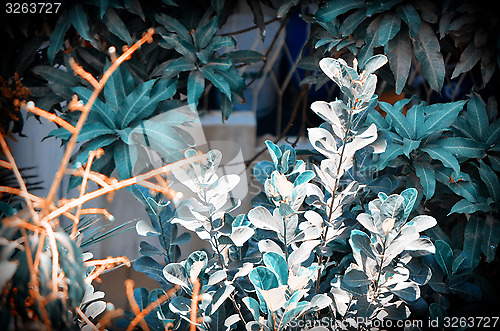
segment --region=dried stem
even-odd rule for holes
[[[35,106],[33,102],[31,101],[26,104],[25,109],[35,114],[45,118],[51,121],[64,128],[73,134],[75,131],[75,127],[60,117],[55,114],[51,113],[48,112]]]
[[[127,329],[127,331],[129,331],[133,330],[138,323],[148,314],[154,309],[158,306],[160,305],[171,297],[181,288],[179,285],[175,285],[175,286],[169,289],[166,294],[163,295],[153,302],[151,303],[138,314],[136,314],[135,318],[132,320]]]
[[[100,330],[96,327],[96,325],[91,322],[87,316],[83,313],[79,307],[76,307],[75,310],[80,317],[86,322],[86,324],[90,326],[92,330],[96,331]]]
[[[141,314],[141,311],[136,301],[135,300],[133,293],[134,285],[134,281],[130,279],[126,279],[128,280],[125,280],[126,293],[129,303],[130,306],[133,312],[136,316]],[[149,331],[149,327],[148,327],[146,322],[142,319],[141,318],[138,322],[144,330]],[[133,326],[132,328],[130,328],[130,324],[126,331],[131,330],[133,330]]]
[[[191,278],[191,282],[193,285],[193,292],[191,300],[191,304],[190,321],[191,322],[190,327],[190,331],[196,331],[197,322],[197,312],[199,297],[200,283],[198,279],[196,278]]]

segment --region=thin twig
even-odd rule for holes
[[[142,312],[141,311],[134,297],[133,291],[134,289],[134,281],[130,279],[126,279],[128,280],[125,280],[126,293],[129,303],[130,306],[133,312],[136,316],[140,314]],[[145,319],[140,319],[138,322],[140,323],[142,328],[147,331],[149,331],[149,328],[147,324],[144,320]],[[128,329],[127,327],[127,331],[134,329],[132,328],[134,327],[130,328],[130,324]]]
[[[79,307],[76,307],[75,310],[80,317],[84,320],[86,324],[90,326],[92,330],[97,331],[99,330],[89,319],[81,310]]]
[[[257,25],[251,27],[243,29],[228,33],[221,34],[218,36],[232,36],[245,33],[259,28]],[[264,25],[267,25],[277,21],[281,19],[278,17],[276,17],[268,21],[264,22]]]
[[[55,114],[51,113],[48,112],[35,106],[33,102],[31,101],[26,104],[25,109],[31,112],[48,120],[53,122],[69,131],[72,135],[75,131],[75,127],[60,117]]]

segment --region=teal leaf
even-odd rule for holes
[[[365,75],[374,73],[376,71],[387,63],[387,57],[384,55],[380,54],[374,56],[370,58],[365,62],[363,70],[366,72]]]
[[[188,78],[187,93],[187,99],[189,107],[191,110],[195,111],[198,105],[198,101],[204,91],[205,85],[205,79],[200,71],[196,70],[191,72]]]
[[[481,250],[486,257],[486,261],[489,263],[495,259],[496,252],[500,241],[500,222],[492,216],[488,215],[485,220],[483,228],[481,233],[482,237],[481,246]]]
[[[462,251],[453,261],[452,266],[452,273],[455,274],[467,268],[467,258],[466,254]]]
[[[109,31],[118,37],[126,43],[130,45],[132,43],[132,39],[129,32],[127,27],[118,15],[114,9],[110,8],[106,11],[103,21],[107,27]]]
[[[442,147],[437,145],[428,145],[420,150],[426,152],[432,159],[441,161],[441,162],[445,167],[453,169],[455,173],[460,173],[460,166],[457,160],[449,151]]]
[[[388,41],[392,39],[396,36],[400,30],[401,24],[401,19],[394,13],[389,12],[384,14],[379,26],[378,37],[378,43],[381,47],[387,45]]]
[[[263,61],[264,55],[259,52],[251,50],[236,50],[238,51],[229,52],[224,54],[224,56],[230,59],[234,64],[239,63],[243,63],[248,64]]]
[[[122,76],[122,67],[118,67],[109,78],[104,86],[104,94],[106,103],[112,110],[117,111],[119,106],[121,106],[122,102],[125,100],[126,94],[125,88]],[[105,70],[106,70],[110,67],[110,63],[106,63]]]
[[[264,184],[267,179],[270,178],[271,174],[275,169],[274,165],[272,162],[268,161],[260,161],[254,168],[253,173],[256,179],[262,184]]]
[[[167,65],[164,69],[164,76],[168,78],[178,75],[180,72],[187,71],[192,71],[196,70],[196,65],[191,61],[187,58],[183,57],[180,58],[166,61]]]
[[[349,242],[353,250],[357,252],[362,252],[366,254],[366,256],[370,257],[375,260],[376,260],[375,253],[374,253],[370,244],[371,243],[370,239],[368,235],[362,231],[358,230],[352,230]]]
[[[388,103],[380,101],[382,102],[379,102],[380,108],[384,111],[391,117],[393,125],[398,133],[404,138],[411,139],[412,137],[411,125],[410,125],[401,111],[402,106],[400,110],[399,107],[393,106]]]
[[[468,45],[461,55],[459,61],[456,65],[452,75],[450,79],[454,79],[462,73],[470,71],[478,62],[481,58],[483,51],[481,48],[477,48],[473,43],[469,43]]]
[[[435,132],[439,131],[444,130],[450,127],[457,118],[464,105],[466,101],[459,101],[455,102],[434,104],[433,105],[424,107],[426,113],[428,114],[424,122],[425,132],[429,135]],[[432,110],[432,113],[429,111]]]
[[[490,204],[484,203],[478,203],[472,202],[467,199],[463,199],[459,201],[451,208],[449,215],[450,215],[454,213],[462,213],[471,214],[476,212],[477,211],[482,211],[487,212],[492,210],[491,206],[488,205]]]
[[[201,67],[200,70],[205,78],[206,78],[218,89],[230,100],[232,100],[231,91],[231,89],[229,83],[225,80],[223,76],[214,72]]]
[[[265,143],[268,150],[275,166],[277,169],[279,166],[279,160],[280,160],[282,156],[282,152],[279,147],[269,140],[266,140]]]
[[[89,141],[83,144],[82,145],[77,153],[75,158],[73,162],[75,164],[79,163],[81,164],[85,164],[90,152],[107,146],[117,140],[117,136],[113,135],[103,135],[105,136],[100,136]]]
[[[212,302],[210,306],[210,310],[206,312],[210,315],[213,315],[230,295],[231,295],[235,288],[234,286],[229,284],[222,287],[218,289],[217,290],[213,296]]]
[[[314,172],[310,170],[306,170],[298,175],[294,182],[294,187],[296,187],[303,184],[308,182],[313,178],[315,177],[315,173]]]
[[[440,46],[434,31],[430,25],[426,22],[422,22],[417,36],[413,40],[414,52],[415,56],[422,65],[424,75],[431,88],[437,92],[441,91],[442,86],[444,81],[445,73],[444,61],[441,53],[440,52]]]
[[[441,267],[444,272],[448,275],[452,274],[453,252],[450,246],[446,242],[441,240],[438,240],[434,243],[436,250],[435,256],[436,260]]]
[[[156,81],[156,79],[152,79],[140,85],[133,90],[125,99],[123,103],[118,110],[118,122],[117,124],[119,128],[123,129],[127,127],[134,119],[141,119],[141,112],[145,107],[149,98],[150,92],[152,87]]]
[[[102,19],[109,5],[109,0],[98,0],[96,3],[99,9],[99,17]]]
[[[376,165],[377,165],[378,170],[381,170],[385,168],[389,162],[395,159],[404,153],[403,148],[403,146],[398,144],[392,144],[392,145],[387,148],[386,148],[385,152],[381,153]]]
[[[195,44],[199,50],[205,48],[209,44],[218,28],[219,19],[218,16],[216,16],[212,18],[208,24],[202,27],[199,27],[195,30],[193,35]]]
[[[411,126],[411,131],[413,132],[414,136],[413,135],[415,141],[421,138],[423,134],[423,127],[425,118],[423,105],[421,104],[416,104],[418,105],[413,105],[407,112],[406,117]]]
[[[397,283],[395,286],[390,288],[389,290],[405,301],[413,301],[417,300],[420,296],[420,290],[419,285],[413,282],[400,282],[402,283]]]
[[[467,267],[471,269],[475,268],[479,262],[479,258],[481,254],[482,233],[484,225],[484,220],[480,219],[476,217],[471,217],[467,223],[465,227],[464,236],[464,251],[467,255],[468,259]]]
[[[137,161],[137,148],[133,145],[129,145],[122,143],[116,145],[114,152],[114,157],[116,169],[119,175],[120,179],[124,179],[131,178],[133,174],[134,167]]]
[[[178,20],[163,13],[159,14],[158,13],[155,17],[158,23],[162,24],[168,31],[175,33],[185,41],[191,43],[193,42],[192,37],[187,28],[181,23]]]
[[[341,33],[342,37],[346,37],[352,34],[361,23],[367,18],[366,13],[366,9],[360,9],[355,11],[344,19],[341,24],[339,28],[339,32]]]
[[[486,143],[489,145],[493,144],[499,140],[500,136],[500,119],[498,119],[495,121],[487,128],[486,133]]]
[[[353,9],[364,7],[366,7],[366,1],[362,0],[330,0],[322,7],[315,13],[315,17],[318,21],[323,22],[327,22],[332,21],[337,18],[337,16],[341,15]]]
[[[279,282],[277,277],[275,273],[263,266],[258,266],[251,271],[248,276],[250,281],[255,287],[256,289],[263,290],[267,290],[279,287]]]
[[[82,5],[81,4],[77,4],[72,6],[69,11],[69,15],[73,25],[82,38],[88,41],[96,48],[98,48],[98,46],[94,39],[90,37],[90,29],[88,24],[87,15]]]
[[[357,58],[359,62],[360,68],[363,68],[365,63],[369,58],[373,56],[373,48],[378,46],[378,37],[379,25],[381,20],[381,16],[377,16],[379,17],[374,18],[368,26],[366,30],[365,40],[365,44],[358,53]]]
[[[140,120],[147,118],[154,113],[160,103],[161,102],[170,98],[176,93],[177,89],[177,80],[161,79],[155,84],[150,93],[150,97],[146,99],[144,103],[141,103],[141,107],[137,109],[137,114],[135,117],[135,121]]]
[[[482,180],[485,184],[491,197],[495,201],[500,202],[500,185],[497,173],[487,165],[485,164],[483,160],[480,160],[480,166],[478,169],[480,176]]]
[[[289,274],[287,262],[283,256],[277,253],[273,252],[266,252],[263,257],[263,261],[266,267],[270,270],[275,273],[281,285],[288,285],[288,278]]]
[[[161,234],[155,230],[151,225],[151,224],[142,220],[139,220],[136,224],[136,231],[138,235],[143,236],[157,236]]]
[[[179,263],[171,263],[164,267],[163,272],[163,274],[166,280],[173,284],[179,285],[185,288],[189,287],[188,275],[183,265]]]
[[[355,269],[351,269],[344,275],[342,279],[345,284],[350,287],[358,287],[370,284],[372,282],[371,281],[366,274],[366,273],[361,270]]]
[[[76,141],[77,142],[87,141],[93,139],[97,137],[106,135],[110,134],[114,134],[114,130],[111,129],[106,125],[102,123],[95,123],[89,122],[84,125],[80,132]]]
[[[419,178],[420,182],[424,189],[424,194],[427,200],[431,198],[434,195],[436,183],[436,176],[433,168],[430,164],[420,163],[414,163],[416,174]]]
[[[396,10],[397,13],[401,18],[408,26],[410,30],[410,37],[414,39],[417,36],[420,29],[421,21],[419,14],[411,4],[404,4],[406,5],[399,6]]]
[[[438,145],[444,148],[451,153],[456,156],[468,158],[483,158],[486,154],[487,144],[475,141],[471,139],[462,137],[450,137],[440,139],[435,142],[437,146]]]
[[[230,116],[232,112],[233,109],[231,100],[226,97],[228,96],[222,95],[221,98],[221,106],[220,104],[222,120],[223,122],[227,120]]]
[[[255,321],[258,321],[259,319],[260,314],[259,311],[259,303],[253,298],[249,296],[246,296],[241,299],[243,302],[245,304],[252,315]]]
[[[66,11],[62,12],[57,21],[54,29],[50,35],[50,42],[49,46],[47,50],[47,56],[50,62],[52,63],[54,59],[57,52],[63,47],[64,38],[66,31],[70,28],[71,22]]]
[[[405,138],[403,140],[403,150],[405,155],[409,158],[410,158],[410,153],[419,147],[421,142],[420,140],[412,140]]]
[[[110,128],[115,129],[116,127],[115,123],[116,119],[116,113],[105,103],[101,99],[97,98],[94,102],[90,111],[99,115],[103,122]],[[84,103],[87,103],[93,92],[93,91],[81,86],[73,87],[73,90],[79,97]]]
[[[466,115],[469,123],[479,141],[485,141],[489,138],[486,135],[489,124],[488,115],[486,109],[486,105],[479,95],[477,93],[473,92],[468,102],[467,107],[467,111]]]

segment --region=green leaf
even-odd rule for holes
[[[477,93],[473,92],[468,102],[467,107],[467,119],[470,125],[479,141],[485,141],[489,138],[486,135],[489,124],[488,115],[486,109],[486,105],[479,95]]]
[[[386,46],[389,40],[393,39],[400,30],[401,26],[401,19],[393,13],[389,12],[384,14],[379,26],[378,37],[378,44],[381,46]]]
[[[420,182],[424,189],[424,194],[427,201],[434,195],[436,183],[436,176],[433,168],[430,164],[422,163],[414,163],[416,174],[420,179]]]
[[[483,50],[480,48],[476,48],[473,42],[468,44],[468,45],[461,55],[459,62],[456,65],[452,75],[450,79],[454,79],[462,73],[470,71],[478,62],[483,54]]]
[[[500,241],[500,222],[491,215],[487,215],[482,229],[481,236],[482,234],[481,249],[486,257],[486,261],[489,263],[493,261],[495,257],[498,245]]]
[[[446,167],[453,169],[455,173],[460,173],[460,166],[457,160],[449,151],[442,147],[437,145],[428,145],[420,150],[426,152],[432,159],[441,161],[442,164]]]
[[[410,30],[410,36],[413,40],[417,36],[420,29],[421,21],[419,14],[411,4],[404,4],[406,5],[399,6],[396,10],[397,13],[401,18],[408,26]]]
[[[464,240],[463,251],[467,254],[468,258],[468,268],[473,269],[476,267],[479,262],[481,252],[482,234],[482,229],[484,226],[484,220],[481,220],[476,217],[471,217],[468,222],[465,228],[464,236]]]
[[[205,78],[212,82],[214,86],[218,89],[230,100],[232,100],[231,91],[230,85],[229,84],[221,75],[214,72],[201,67],[200,70]]]
[[[55,25],[54,29],[50,35],[50,42],[49,46],[47,50],[47,56],[50,62],[52,63],[54,59],[57,52],[63,47],[64,38],[66,31],[70,28],[71,22],[66,11],[63,11],[59,17]]]
[[[492,209],[488,204],[484,203],[478,203],[472,202],[466,199],[463,199],[459,201],[451,208],[449,215],[450,215],[454,213],[462,213],[471,214],[477,211],[483,211],[487,212],[492,210]]]
[[[96,48],[98,48],[98,46],[94,39],[90,37],[90,29],[88,24],[87,15],[82,5],[77,3],[76,5],[72,6],[69,11],[69,15],[73,25],[82,38],[88,41]]]
[[[446,242],[441,240],[437,240],[434,244],[436,248],[436,252],[435,255],[436,260],[441,267],[444,272],[448,275],[452,274],[453,252],[450,246]]]
[[[440,52],[440,45],[432,27],[427,22],[422,22],[418,33],[415,39],[413,39],[414,53],[416,57],[422,65],[424,75],[431,88],[440,93],[444,81],[445,73],[444,61],[441,53]]]
[[[205,85],[205,79],[200,71],[196,70],[191,72],[188,78],[187,93],[187,99],[189,107],[192,111],[195,111],[198,105],[198,101],[204,91]]]
[[[364,7],[366,7],[366,2],[363,0],[330,0],[322,7],[315,13],[315,17],[318,21],[323,22],[327,22],[332,21],[337,18],[337,16],[341,15],[353,9]]]
[[[114,9],[108,8],[104,16],[103,22],[107,26],[108,30],[129,45],[133,42],[129,32],[127,27],[118,15]]]
[[[458,137],[451,137],[447,138],[443,138],[436,141],[436,144],[444,148],[448,151],[454,155],[461,157],[470,158],[481,158],[485,156],[488,145],[484,143],[478,142],[468,138]]]

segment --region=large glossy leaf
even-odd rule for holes
[[[473,42],[468,44],[468,45],[461,55],[460,59],[455,68],[451,77],[452,80],[462,73],[470,71],[476,64],[480,59],[483,53],[482,49],[476,47]]]
[[[187,93],[187,97],[189,108],[194,111],[195,111],[198,105],[198,101],[204,91],[205,85],[205,79],[200,71],[196,70],[191,72],[188,78]]]
[[[133,176],[134,171],[133,171],[137,161],[137,150],[135,146],[122,143],[116,144],[114,151],[114,157],[116,169],[121,180],[129,178]]]
[[[461,157],[470,158],[481,158],[485,156],[488,145],[484,143],[478,142],[468,138],[458,137],[450,137],[437,140],[435,144],[444,148],[448,151],[454,155]]]
[[[54,59],[57,52],[62,48],[66,31],[70,28],[71,22],[66,11],[63,11],[59,17],[55,25],[54,29],[50,35],[50,42],[49,46],[47,50],[47,57],[52,63]]]
[[[218,89],[230,100],[232,100],[232,98],[231,89],[229,84],[224,78],[224,77],[217,73],[213,71],[206,69],[203,67],[201,67],[200,70],[205,78],[206,78]]]
[[[328,2],[315,13],[315,17],[318,21],[322,22],[326,22],[333,21],[336,17],[345,13],[350,10],[358,8],[365,7],[367,3],[363,0],[331,0]]]
[[[489,124],[488,115],[486,109],[486,105],[479,95],[477,93],[473,92],[468,102],[467,107],[467,119],[470,125],[479,141],[486,141],[488,138],[486,134]]]
[[[444,130],[450,127],[452,123],[456,120],[466,101],[456,101],[458,102],[444,103],[434,104],[430,106],[424,108],[427,114],[426,118],[424,122],[425,132],[429,135],[437,131]]]
[[[479,219],[476,217],[471,217],[468,222],[465,228],[464,237],[463,251],[467,254],[468,258],[468,267],[472,269],[476,267],[479,262],[481,251],[482,235],[482,231],[484,224],[484,220]]]
[[[393,39],[389,40],[385,48],[385,52],[387,55],[389,60],[389,64],[395,78],[395,82],[396,84],[395,89],[397,94],[400,94],[405,86],[410,71],[412,55],[411,41],[402,29]]]
[[[436,178],[435,173],[433,168],[430,164],[422,163],[414,163],[416,174],[420,179],[420,182],[424,189],[424,194],[427,200],[431,198],[434,195],[436,183]]]
[[[481,249],[483,253],[486,257],[486,260],[488,263],[493,261],[495,257],[496,253],[500,240],[500,222],[491,215],[487,215],[482,229],[482,233]]]
[[[401,26],[401,19],[394,13],[389,12],[384,14],[379,26],[378,37],[378,44],[381,46],[386,46],[389,40],[393,39],[400,30]]]
[[[384,102],[379,102],[381,109],[387,113],[391,117],[393,125],[396,130],[403,138],[412,139],[413,137],[413,133],[411,130],[411,126],[408,122],[405,116],[401,112],[401,108],[393,106],[388,103]]]
[[[81,142],[93,139],[97,137],[112,134],[115,132],[106,125],[102,123],[94,123],[90,122],[85,124],[80,132],[79,136],[78,134],[77,142]]]
[[[439,160],[446,167],[453,169],[456,173],[460,173],[460,166],[457,160],[449,151],[442,147],[437,145],[429,145],[421,149],[422,151],[427,153],[432,159]]]
[[[126,92],[123,79],[122,70],[127,70],[122,67],[118,67],[109,78],[106,83],[103,90],[107,106],[108,105],[113,111],[118,111],[118,108],[125,99],[126,95]],[[105,70],[109,69],[110,63],[106,63]]]
[[[446,242],[441,240],[437,240],[434,244],[435,244],[436,250],[435,256],[436,260],[441,267],[444,272],[449,275],[452,273],[453,253],[452,249],[451,248]]]
[[[167,281],[171,282],[170,283],[183,286],[184,288],[188,288],[189,286],[188,275],[183,265],[179,263],[173,263],[169,264],[163,268],[163,275]]]
[[[487,212],[492,210],[491,206],[488,205],[490,204],[484,203],[472,202],[467,199],[463,199],[459,201],[451,208],[449,215],[450,215],[454,213],[463,213],[470,214],[474,213],[478,211],[482,211]]]
[[[437,92],[441,91],[442,86],[444,81],[445,73],[444,61],[441,53],[440,52],[440,45],[432,27],[427,22],[422,22],[418,33],[415,39],[413,39],[414,53],[416,57],[422,65],[424,75],[431,88]]]
[[[117,124],[119,128],[123,129],[127,127],[129,123],[136,119],[141,119],[141,112],[145,107],[149,98],[150,91],[156,80],[150,80],[140,85],[133,90],[125,99],[123,103],[118,110],[118,122]]]
[[[339,31],[342,35],[342,37],[346,37],[352,34],[359,25],[367,18],[366,13],[366,9],[360,9],[355,11],[344,19],[341,24],[339,30]]]
[[[273,252],[266,252],[263,257],[263,261],[267,268],[274,272],[278,278],[281,285],[288,285],[288,275],[289,277],[288,267],[287,263],[284,257],[280,254]]]
[[[345,274],[342,280],[346,283],[347,286],[352,287],[359,287],[365,285],[367,285],[371,283],[371,281],[366,274],[366,273],[361,270],[356,269],[352,269],[345,273]]]
[[[101,99],[97,98],[94,103],[90,111],[98,115],[101,119],[109,128],[114,129],[116,128],[116,123],[115,125],[116,117],[116,113],[105,103]],[[73,91],[78,94],[79,98],[86,104],[93,92],[86,88],[81,86],[73,87]]]
[[[279,287],[279,282],[277,277],[275,273],[263,266],[258,266],[251,271],[248,276],[250,281],[257,289],[262,290],[268,290]]]
[[[206,47],[209,43],[217,30],[218,25],[219,21],[218,16],[214,16],[207,25],[200,27],[199,25],[198,27],[193,34],[195,43],[198,48],[198,49],[202,49]]]
[[[177,34],[181,37],[182,37],[184,41],[191,42],[192,42],[192,37],[191,35],[185,26],[176,19],[167,15],[163,13],[159,14],[158,13],[155,17],[158,22],[164,26],[168,31],[173,32]]]
[[[127,27],[119,16],[114,9],[110,8],[106,12],[104,16],[103,21],[109,30],[111,32],[125,42],[130,45],[132,43],[132,39],[129,32]]]
[[[417,36],[420,29],[421,21],[419,14],[411,4],[408,3],[398,7],[396,11],[403,21],[408,25],[410,32],[410,38],[414,38]]]
[[[98,46],[94,39],[90,37],[90,30],[87,18],[87,15],[82,5],[80,4],[76,4],[70,8],[69,13],[70,18],[73,25],[82,38],[88,41],[96,48],[98,48]]]
[[[489,193],[493,201],[500,202],[500,185],[498,177],[498,174],[481,160],[480,161],[480,166],[478,169],[481,179],[485,183]]]

